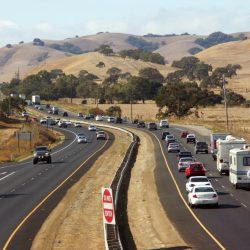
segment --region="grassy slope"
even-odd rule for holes
[[[115,56],[105,56],[97,52],[91,52],[82,55],[78,55],[49,62],[45,65],[40,66],[34,69],[31,73],[36,73],[41,70],[45,69],[50,70],[57,68],[61,69],[67,74],[73,74],[78,75],[80,70],[86,70],[91,73],[95,74],[103,79],[107,76],[106,73],[108,69],[112,67],[116,67],[120,68],[124,72],[129,72],[134,75],[137,75],[140,69],[146,67],[151,67],[156,68],[164,75],[166,75],[174,70],[169,66],[155,64],[147,62],[132,60],[134,59],[125,59]],[[105,68],[100,68],[96,67],[96,64],[101,61],[105,63]]]
[[[246,92],[246,88],[250,92],[250,87],[249,83],[250,79],[250,40],[241,41],[233,42],[222,44],[215,46],[203,51],[196,55],[200,60],[210,64],[216,67],[225,66],[228,64],[239,64],[242,66],[242,70],[238,71],[238,75],[229,81],[228,88],[234,89],[236,91],[244,95],[248,99],[250,99],[250,93]]]

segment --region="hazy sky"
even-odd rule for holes
[[[178,34],[186,32],[193,34],[207,35],[216,31],[221,31],[227,33],[246,31],[250,31],[250,5],[248,0],[239,0],[235,1],[227,0],[122,0],[11,0],[13,1],[2,0],[0,7],[0,46],[4,46],[8,43],[17,43],[22,40],[26,42],[32,41],[36,37],[43,39],[62,39],[79,35],[79,36],[96,33],[101,31],[118,32],[143,35],[148,33],[165,34],[174,33]]]

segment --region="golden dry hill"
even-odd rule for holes
[[[97,75],[102,80],[107,77],[106,73],[109,68],[114,67],[121,69],[123,73],[129,72],[133,75],[138,75],[138,71],[143,68],[148,67],[156,68],[165,76],[171,72],[175,70],[167,65],[161,65],[143,61],[126,58],[124,59],[120,57],[116,56],[105,56],[97,52],[91,52],[85,54],[64,58],[52,61],[40,66],[28,73],[34,74],[42,70],[46,70],[49,71],[53,69],[61,69],[67,74],[73,74],[77,76],[80,70],[86,70],[90,73]],[[105,67],[101,68],[95,66],[100,62],[104,62]]]
[[[226,43],[214,46],[201,52],[196,55],[200,60],[210,64],[214,67],[218,67],[225,66],[228,64],[240,64],[242,67],[242,69],[238,71],[238,75],[229,81],[228,87],[243,95],[248,99],[250,99],[250,40],[245,40],[243,41],[239,41]]]

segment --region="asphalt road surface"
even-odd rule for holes
[[[52,150],[52,164],[40,163],[33,165],[32,158],[20,163],[0,165],[0,249],[8,249],[19,250],[29,249],[35,235],[50,212],[58,203],[69,188],[80,179],[83,174],[90,168],[98,156],[106,150],[113,143],[113,136],[109,132],[109,139],[105,141],[96,141],[95,132],[89,132],[86,127],[81,128],[74,128],[64,129],[65,139],[64,143],[58,146]],[[76,135],[80,132],[84,132],[89,139],[87,144],[77,144]],[[32,214],[28,215],[34,208],[35,210]],[[58,190],[54,190],[59,186]],[[7,241],[9,244],[5,245]],[[76,172],[71,176],[74,171]]]

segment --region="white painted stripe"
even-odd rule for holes
[[[248,207],[243,203],[240,204],[246,208]]]
[[[16,172],[14,172],[10,173],[10,174],[5,176],[1,178],[0,177],[0,181],[7,178],[8,177],[14,174]]]
[[[106,209],[113,209],[113,204],[111,203],[103,203],[103,208]]]
[[[0,175],[4,175],[8,172],[2,172],[4,173],[0,173]]]

